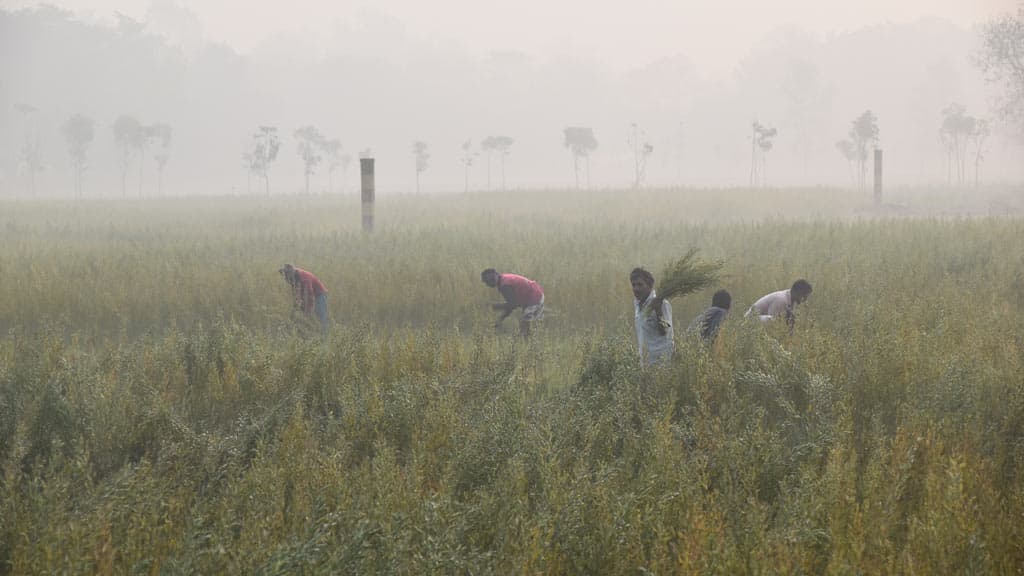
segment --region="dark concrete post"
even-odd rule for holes
[[[883,186],[883,151],[880,149],[874,149],[874,201],[876,206],[880,206],[882,202]]]
[[[365,232],[372,232],[374,225],[375,180],[374,165],[374,158],[360,158],[361,178],[362,221],[362,230]]]

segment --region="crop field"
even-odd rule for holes
[[[375,233],[360,233],[358,199],[350,196],[242,197],[100,201],[16,200],[0,205],[0,574],[73,573],[230,574],[336,573],[340,574],[1023,573],[1024,558],[1024,188],[1007,186],[967,190],[894,189],[877,210],[866,194],[837,189],[540,191],[379,198]],[[674,301],[677,348],[670,364],[644,370],[637,359],[628,271],[642,265],[655,273],[690,249],[724,262],[722,284]],[[486,267],[527,275],[544,286],[547,314],[528,341],[516,336],[516,314],[495,331],[497,292],[479,282]],[[291,314],[288,287],[276,270],[287,261],[313,271],[328,285],[332,326],[327,337]],[[795,330],[743,321],[751,302],[802,277],[814,284],[813,296],[797,309]],[[684,329],[723,286],[733,294],[733,308],[714,347],[704,349]]]

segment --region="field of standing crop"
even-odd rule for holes
[[[1024,189],[1009,187],[978,190],[895,190],[879,210],[855,192],[828,189],[547,192],[380,198],[374,235],[360,233],[358,199],[346,197],[168,199],[131,202],[9,201],[0,212],[0,573],[349,573],[451,574],[748,573],[1020,573],[1024,556]],[[641,370],[636,354],[628,271],[641,264],[655,273],[691,248],[725,263],[721,285],[673,302],[678,347],[670,366]],[[547,316],[528,342],[516,337],[514,317],[494,331],[496,292],[480,283],[479,271],[489,266],[535,278],[545,289]],[[276,270],[287,261],[315,272],[327,284],[333,325],[326,339],[291,318],[288,289]],[[814,294],[797,312],[796,329],[744,322],[743,311],[760,295],[789,286],[799,276],[812,281]],[[683,331],[719,286],[731,290],[734,307],[714,347],[706,351]]]

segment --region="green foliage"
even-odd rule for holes
[[[380,205],[382,228],[370,238],[358,233],[358,202],[343,198],[182,200],[107,204],[9,203],[0,217],[0,472],[0,573],[721,573],[1014,573],[1024,562],[1024,338],[1020,283],[1024,226],[1012,218],[748,221],[762,192],[677,193],[588,194],[596,208],[572,195],[522,199],[512,196],[390,199]],[[721,260],[736,306],[711,350],[681,338],[672,362],[652,370],[640,368],[631,339],[628,271],[637,264],[672,261],[680,246],[693,246]],[[489,263],[526,273],[544,285],[549,315],[530,341],[492,331],[477,271]],[[328,286],[334,325],[328,336],[306,335],[289,321],[288,290],[275,272],[283,260],[315,270]],[[797,309],[796,330],[742,321],[745,304],[801,275],[815,283],[815,295]],[[784,191],[786,204],[820,217],[858,208],[831,191]],[[679,318],[689,319],[706,306],[713,285],[673,304]],[[962,195],[941,201],[896,190],[912,209],[948,210]]]
[[[690,249],[684,256],[668,265],[660,277],[659,286],[659,294],[662,298],[669,299],[683,296],[694,293],[709,287],[719,281],[719,272],[724,265],[722,261],[709,262],[696,258],[697,249]]]

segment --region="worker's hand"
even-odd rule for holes
[[[663,320],[664,319],[659,319],[657,326],[657,331],[661,336],[665,336],[670,326],[667,321]]]

